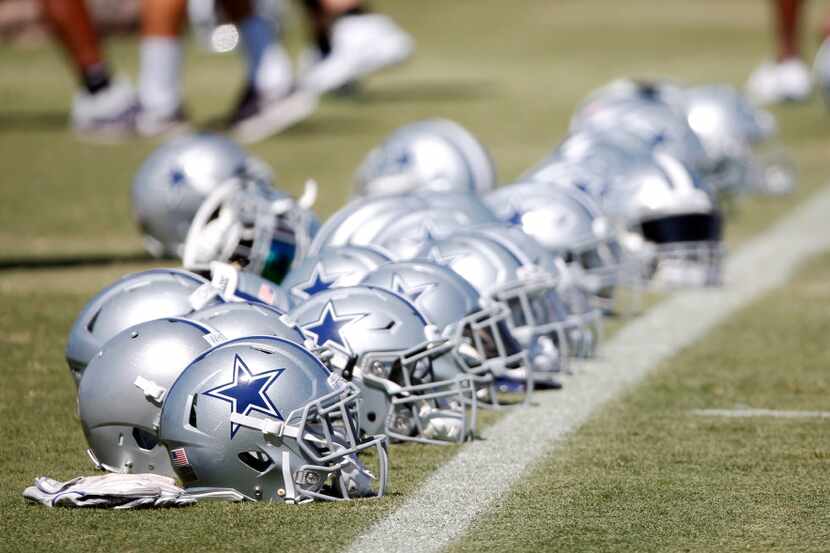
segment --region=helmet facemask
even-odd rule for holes
[[[481,406],[487,408],[495,408],[515,404],[513,394],[504,394],[505,391],[513,392],[512,387],[505,389],[504,382],[518,382],[523,397],[521,401],[525,403],[529,402],[533,389],[533,373],[527,359],[527,354],[511,334],[508,326],[509,312],[505,305],[496,304],[486,308],[479,309],[446,328],[444,332],[453,344],[452,355],[457,366],[474,378],[477,397]]]
[[[187,268],[205,270],[211,261],[219,261],[238,265],[245,271],[260,275],[273,282],[280,282],[291,267],[308,249],[311,239],[309,230],[312,224],[312,215],[291,198],[271,199],[259,181],[251,181],[246,183],[231,182],[215,192],[202,204],[191,226],[185,248],[184,263]]]
[[[356,386],[333,375],[329,379],[335,386],[335,390],[310,402],[288,414],[283,422],[231,413],[230,422],[242,428],[261,432],[261,438],[254,439],[255,447],[251,447],[251,441],[246,441],[245,450],[237,454],[238,461],[245,465],[241,472],[250,478],[248,499],[277,499],[291,503],[301,503],[313,500],[340,501],[366,497],[378,497],[384,494],[388,479],[387,439],[383,435],[362,439],[356,421],[359,392]],[[367,461],[373,465],[370,469],[364,465]],[[191,490],[198,495],[201,488]]]
[[[383,433],[397,441],[412,441],[430,444],[460,443],[472,437],[476,431],[477,410],[474,377],[459,373],[450,356],[453,346],[448,340],[437,339],[427,341],[405,351],[393,352],[387,351],[369,352],[358,357],[353,374],[354,381],[365,389],[364,398],[371,390],[382,393],[385,404],[383,413],[369,411],[369,405],[361,406],[369,422],[382,425]],[[345,364],[341,356],[335,353],[330,359],[331,364],[345,374],[342,368]],[[376,417],[384,417],[382,422]]]
[[[533,267],[524,266],[518,280],[503,286],[491,293],[492,299],[506,307],[510,314],[508,323],[511,333],[528,352],[530,362],[538,376],[567,371],[569,348],[568,343],[569,315],[566,307],[557,294],[558,278],[554,275]]]
[[[626,246],[643,260],[646,276],[651,286],[658,289],[671,289],[681,287],[694,287],[717,286],[722,283],[721,266],[726,251],[721,239],[721,217],[719,212],[704,214],[688,214],[669,216],[642,222],[638,234],[627,238]]]

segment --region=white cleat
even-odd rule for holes
[[[802,102],[808,100],[812,92],[813,84],[811,74],[807,65],[800,58],[790,58],[780,62],[764,62],[751,74],[746,86],[746,91],[751,100],[758,105],[769,105],[790,102]]]
[[[817,83],[821,88],[827,108],[830,109],[830,36],[824,40],[815,57],[814,66],[814,72]]]
[[[134,132],[135,118],[139,108],[135,91],[129,82],[123,78],[112,81],[108,87],[93,94],[83,91],[76,94],[73,100],[71,115],[71,126],[76,133],[83,138],[98,141],[116,141],[130,136]]]
[[[161,114],[140,108],[135,118],[135,131],[141,136],[147,138],[152,138],[161,137],[168,138],[189,132],[191,128],[186,115],[183,109],[179,107],[173,114]]]
[[[250,110],[241,117],[236,120],[232,127],[232,131],[236,139],[242,143],[248,144],[262,141],[295,125],[312,115],[317,108],[318,100],[316,93],[296,88],[280,96],[268,98],[256,95],[251,100]]]
[[[403,63],[412,55],[414,44],[412,38],[389,18],[379,14],[344,16],[333,25],[331,36],[332,49],[330,54],[316,63],[312,63],[301,77],[301,87],[321,94],[339,89],[346,85],[378,71]]]

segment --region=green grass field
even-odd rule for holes
[[[343,505],[319,504],[298,508],[256,505],[203,505],[183,510],[130,513],[54,510],[26,505],[19,492],[39,474],[64,479],[91,472],[80,427],[74,416],[74,389],[63,359],[66,334],[78,310],[91,295],[121,274],[155,265],[144,256],[129,212],[128,189],[137,164],[157,145],[150,140],[106,147],[77,142],[65,127],[73,81],[55,48],[0,48],[0,376],[0,551],[144,551],[172,547],[182,551],[268,548],[287,552],[343,549],[360,531],[401,503],[426,475],[458,451],[456,447],[393,446],[392,495],[384,500]],[[726,420],[692,417],[689,409],[743,405],[779,409],[826,409],[828,385],[825,331],[829,326],[830,258],[824,257],[799,275],[792,284],[746,310],[665,365],[638,390],[606,407],[572,437],[565,449],[543,463],[454,549],[463,550],[684,550],[827,551],[830,454],[826,421]],[[252,149],[277,169],[280,187],[298,193],[306,177],[316,177],[322,188],[318,214],[327,216],[347,199],[353,170],[370,147],[396,126],[427,116],[449,116],[471,129],[490,147],[505,183],[539,159],[564,136],[570,112],[585,93],[616,76],[665,76],[688,82],[740,82],[769,49],[766,3],[755,0],[692,2],[649,0],[612,1],[376,0],[373,4],[395,16],[418,40],[417,57],[404,68],[371,80],[355,98],[326,100],[310,122]],[[830,175],[830,117],[818,102],[777,109],[782,139],[801,169],[801,187],[792,197],[744,201],[728,226],[728,242],[734,249],[819,189]],[[189,48],[185,94],[196,122],[210,128],[232,101],[243,69],[236,55],[213,56]],[[136,75],[136,42],[119,38],[109,48],[118,70]],[[301,42],[296,16],[289,40],[294,48]],[[826,3],[815,3],[812,21]]]

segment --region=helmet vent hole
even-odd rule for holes
[[[189,425],[194,428],[198,428],[197,423],[197,416],[196,409],[197,405],[198,395],[194,395],[193,398],[189,414],[188,421]]]
[[[101,309],[99,309],[90,320],[87,325],[87,330],[91,333],[93,332],[98,319],[101,312]]]
[[[154,449],[158,444],[158,439],[152,434],[139,428],[133,428],[132,434],[135,441],[140,449],[148,451]]]
[[[268,469],[273,463],[272,459],[264,452],[257,450],[253,451],[247,451],[239,453],[238,457],[241,462],[257,472],[261,473]]]

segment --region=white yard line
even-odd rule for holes
[[[696,341],[736,311],[770,290],[785,283],[800,263],[830,246],[830,188],[818,194],[779,223],[746,245],[728,259],[725,272],[726,286],[720,289],[692,290],[677,293],[625,327],[601,348],[601,359],[577,365],[577,374],[566,382],[566,389],[557,393],[539,393],[534,396],[534,407],[513,410],[483,433],[484,439],[465,445],[454,458],[431,475],[402,505],[357,538],[349,552],[439,552],[461,536],[472,522],[507,494],[532,465],[561,445],[564,439],[603,405],[637,384],[662,362]],[[392,458],[392,478],[394,484],[394,462]]]
[[[795,411],[749,408],[738,408],[734,409],[701,409],[689,411],[692,414],[698,416],[728,418],[753,418],[762,417],[792,419],[817,418],[830,418],[830,411]]]

